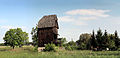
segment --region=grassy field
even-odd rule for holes
[[[61,50],[57,52],[39,52],[39,53],[34,51],[34,47],[29,46],[25,46],[21,48],[17,48],[17,47],[13,50],[12,48],[4,46],[1,46],[0,49],[0,58],[120,58],[120,51],[96,51],[82,50],[77,50],[71,51]]]

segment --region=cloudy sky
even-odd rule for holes
[[[7,31],[11,28],[15,28],[19,27],[21,28],[29,34],[30,41],[31,41],[31,37],[30,33],[33,26],[34,27],[43,16],[46,15],[56,14],[58,18],[59,26],[59,32],[60,36],[58,37],[66,37],[68,41],[73,40],[75,41],[79,39],[79,35],[83,33],[91,33],[93,29],[96,31],[100,28],[104,31],[105,29],[110,33],[114,33],[115,30],[117,30],[120,35],[120,0],[0,0],[0,42],[4,42],[3,39],[4,36],[6,31]]]

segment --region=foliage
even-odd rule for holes
[[[33,43],[34,46],[38,45],[38,39],[37,35],[38,27],[36,26],[35,28],[33,27],[31,32]]]
[[[49,43],[45,45],[45,51],[54,51],[55,52],[56,51],[56,47],[55,44],[51,43],[52,44]]]
[[[116,49],[119,51],[120,51],[120,48]]]
[[[101,43],[102,48],[108,48],[109,44],[109,40],[110,41],[108,37],[107,31],[105,29],[104,35],[102,37],[102,45]]]
[[[94,29],[90,39],[90,46],[94,48],[97,48],[98,44],[95,36]],[[90,47],[90,49],[91,49],[91,48]]]
[[[88,46],[84,43],[80,43],[82,44],[78,45],[78,49],[83,50],[88,49],[86,47]]]
[[[58,46],[65,46],[66,41],[67,43],[66,38],[60,38],[56,41],[58,42]]]
[[[108,47],[112,50],[116,49],[115,48],[115,42],[113,40],[109,40],[109,44]]]
[[[89,44],[89,41],[91,37],[91,34],[85,33],[86,34],[81,34],[79,40],[76,41],[77,45],[78,45],[78,49],[87,49],[87,45]]]
[[[98,50],[107,50],[107,48],[110,50],[118,50],[116,49],[120,48],[120,38],[119,38],[116,30],[114,34],[108,34],[106,29],[105,31],[104,34],[100,28],[97,32],[97,34],[95,34],[94,29],[92,33],[93,34],[89,34],[85,33],[80,35],[80,39],[76,41],[78,49],[84,50],[88,49],[89,50],[97,49]]]
[[[76,42],[74,42],[73,40],[71,41],[67,43],[66,42],[65,49],[68,50],[74,50],[78,49],[77,44],[76,46]]]
[[[61,41],[61,46],[65,46],[64,45],[67,41],[66,42],[66,38],[62,38]]]
[[[72,46],[76,46],[76,42],[73,41],[73,40],[69,42],[68,41],[67,45]]]
[[[34,51],[37,52],[38,52],[38,46],[37,45],[34,47]]]
[[[69,51],[75,50],[70,46],[65,46],[66,51],[67,50],[71,50]]]
[[[4,43],[0,43],[0,46],[5,46],[5,44]]]
[[[13,47],[13,50],[15,46],[19,46],[20,47],[27,43],[29,38],[28,35],[28,33],[24,32],[23,32],[21,28],[16,28],[18,29],[10,29],[10,30],[6,32],[5,37],[3,38],[5,42],[5,45],[11,45],[9,46]]]
[[[66,42],[66,38],[62,38],[61,41],[64,45]]]
[[[105,30],[104,34],[102,33],[101,29],[98,30],[96,36],[94,36],[93,35],[91,36],[93,38],[90,40],[92,44],[90,45],[93,46],[93,48],[97,48],[98,50],[106,50],[106,48],[109,48],[110,50],[115,50],[116,49],[116,46],[115,46],[115,36],[111,34],[110,36],[105,29]],[[93,32],[94,33],[94,32]],[[95,35],[95,34],[94,35]]]
[[[98,47],[101,48],[102,48],[101,43],[102,45],[102,38],[103,34],[100,28],[99,29],[97,32],[96,37],[98,43]]]
[[[119,39],[118,34],[116,30],[114,34],[115,34],[115,46],[118,48],[120,48],[120,37]]]

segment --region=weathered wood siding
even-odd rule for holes
[[[44,45],[52,42],[55,43],[57,39],[57,33],[58,35],[57,31],[58,32],[57,28],[50,27],[52,28],[38,28],[38,45],[39,47],[43,47]]]

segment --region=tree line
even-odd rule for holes
[[[102,30],[100,28],[97,32],[97,34],[95,34],[94,29],[92,33],[92,34],[85,33],[80,35],[80,36],[79,40],[75,41],[77,42],[71,41],[67,43],[66,44],[70,46],[70,47],[74,49],[74,48],[80,50],[93,50],[97,51],[108,50],[112,50],[110,51],[114,50],[118,50],[120,47],[120,39],[116,30],[114,33],[115,34],[109,34],[106,29],[105,32],[102,32]]]
[[[58,45],[64,47],[65,49],[72,50],[76,49],[79,50],[100,50],[98,51],[103,50],[118,50],[120,47],[120,39],[118,35],[118,32],[116,31],[115,30],[114,34],[109,34],[106,29],[103,33],[101,29],[97,30],[96,35],[94,31],[94,29],[91,34],[87,33],[81,34],[79,38],[80,39],[75,42],[73,40],[69,42],[66,41],[66,38],[60,38],[62,39],[57,41],[60,42]],[[4,41],[4,45],[10,46],[14,48],[16,46],[23,47],[21,46],[26,45],[30,43],[29,40],[28,33],[24,32],[23,32],[21,28],[17,28],[15,29],[11,29],[6,32],[5,35],[3,39]],[[38,46],[38,42],[37,31],[38,30],[37,26],[35,27],[33,27],[31,33],[32,37],[32,41],[33,40],[31,44],[32,44],[32,45],[37,47]]]

